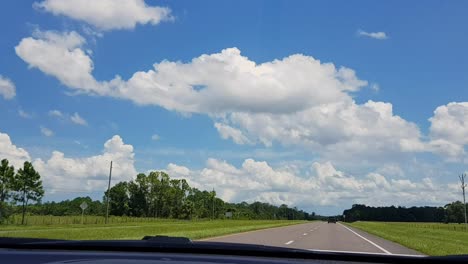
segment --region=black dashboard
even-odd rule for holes
[[[228,263],[235,264],[268,263],[286,264],[301,263],[424,263],[468,263],[468,256],[453,256],[437,257],[377,254],[323,252],[267,246],[212,242],[193,242],[185,238],[151,237],[145,237],[145,240],[81,241],[51,240],[17,239],[6,239],[0,240],[0,263],[48,263],[87,264],[94,263],[101,264],[114,263],[118,264],[131,263],[160,263],[164,264],[175,263]]]

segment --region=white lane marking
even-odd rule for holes
[[[302,235],[305,236],[309,234],[305,233]]]
[[[339,253],[347,253],[364,254],[380,255],[384,255],[385,254],[372,252],[353,251],[345,251],[329,250],[311,249],[307,249],[311,251],[322,252]],[[409,256],[420,257],[424,257],[425,255],[416,255],[406,254],[393,254],[391,255],[400,256]]]
[[[392,253],[380,246],[366,238],[362,236],[356,232],[344,225],[340,223],[337,223],[342,226],[359,237],[368,242],[382,251],[387,254],[393,255],[392,254]]]
[[[284,244],[288,245],[293,243],[295,241],[292,240],[287,242]]]

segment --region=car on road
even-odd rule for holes
[[[334,217],[329,217],[327,222],[330,223],[336,223],[336,218]]]

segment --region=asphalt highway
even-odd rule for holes
[[[346,226],[340,223],[314,222],[309,223],[254,231],[206,239],[206,241],[242,243],[297,248],[309,250],[349,252],[387,254],[412,255],[423,255],[418,252],[398,244],[367,233],[357,229]]]

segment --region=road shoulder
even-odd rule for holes
[[[345,224],[341,224],[344,226],[350,229],[358,234],[363,237],[371,241],[379,246],[383,248],[392,254],[414,255],[424,255],[424,254],[413,249],[408,248],[402,245],[397,243],[366,232],[355,227]]]

